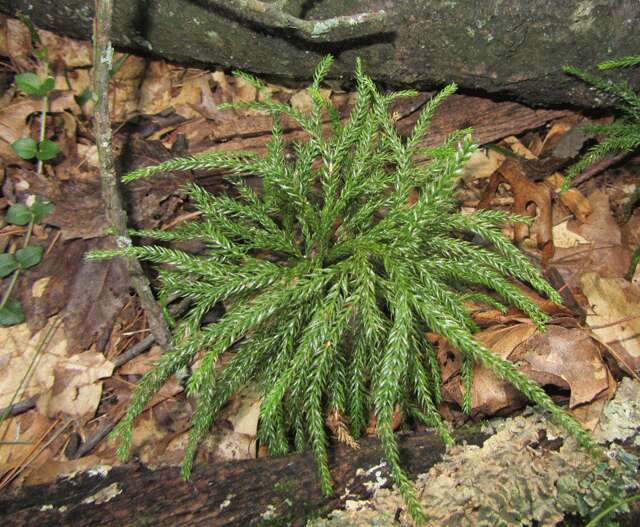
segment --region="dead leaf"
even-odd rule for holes
[[[26,119],[32,114],[39,113],[42,109],[42,102],[34,98],[21,98],[0,111],[0,139],[10,144],[21,138],[26,137],[29,133],[29,127]],[[71,92],[54,92],[50,97],[50,112],[55,113],[62,112],[66,110],[79,111],[79,108],[76,103]]]
[[[568,220],[567,229],[576,233],[592,245],[588,248],[581,247],[565,248],[558,248],[553,262],[567,277],[575,273],[597,272],[604,277],[623,277],[627,272],[630,261],[630,250],[622,244],[621,230],[614,218],[610,208],[608,195],[597,189],[588,198],[593,211],[589,217],[589,223],[581,223],[576,220]]]
[[[507,144],[512,151],[522,157],[529,160],[537,159],[537,156],[535,155],[527,148],[514,136],[510,136],[503,139],[503,142]]]
[[[29,326],[34,331],[39,331],[50,317],[56,314],[62,314],[64,321],[64,331],[68,340],[68,355],[84,352],[95,344],[95,351],[103,352],[117,316],[128,298],[129,278],[122,262],[117,260],[101,262],[87,262],[84,257],[88,250],[108,246],[108,241],[104,239],[91,241],[77,240],[56,243],[51,251],[38,266],[25,273],[19,282],[18,296],[22,301]],[[33,284],[45,277],[49,278],[45,288],[39,292],[39,296],[34,297],[32,293]]]
[[[32,49],[31,36],[29,30],[26,25],[17,19],[7,18],[5,24],[6,52],[10,59],[20,72],[32,71],[35,66],[35,62],[32,56]]]
[[[233,103],[242,102],[250,102],[255,101],[257,95],[257,91],[255,87],[251,84],[241,78],[235,78],[235,92],[233,96]]]
[[[571,115],[561,118],[553,122],[540,146],[540,150],[536,152],[536,156],[540,156],[543,152],[554,149],[559,142],[565,138],[566,134],[576,127],[576,126],[582,119],[578,114],[572,114]]]
[[[40,396],[37,403],[38,410],[49,417],[53,417],[61,413],[81,419],[92,418],[99,404],[102,392],[102,385],[99,380],[112,374],[114,365],[101,354],[92,351],[88,351],[83,353],[71,356],[57,364],[54,370],[54,384],[48,392]]]
[[[92,65],[92,47],[90,42],[69,38],[44,30],[37,30],[43,46],[48,49],[49,61],[54,70],[85,68]]]
[[[4,445],[0,448],[0,475],[4,476],[9,471],[20,466],[29,455],[51,427],[53,421],[42,415],[37,412],[32,411],[9,419],[3,423],[3,428],[4,434],[2,440],[14,444]]]
[[[95,455],[89,455],[78,459],[66,460],[49,459],[39,466],[37,470],[30,471],[26,476],[23,482],[24,486],[38,485],[55,482],[58,478],[65,477],[70,478],[79,473],[85,472],[93,468],[97,465],[102,464],[103,460]]]
[[[121,375],[143,375],[152,368],[154,364],[161,356],[163,352],[159,346],[153,345],[149,351],[140,355],[129,361],[119,368],[117,372]]]
[[[200,70],[178,68],[163,61],[152,61],[146,71],[145,76],[140,87],[140,97],[139,112],[146,114],[157,114],[171,107],[180,115],[186,118],[200,117],[201,113],[196,109],[201,107],[206,100],[213,99],[208,80],[212,77],[207,73]]]
[[[463,177],[466,181],[478,179],[488,178],[497,170],[504,160],[505,156],[493,149],[488,149],[485,151],[481,150],[475,151],[465,165],[463,171]]]
[[[578,234],[568,229],[568,220],[567,220],[553,227],[553,238],[555,247],[564,248],[572,248],[580,246],[589,246],[590,242],[586,239]]]
[[[553,191],[557,193],[562,204],[569,209],[580,222],[585,223],[589,222],[589,217],[593,210],[589,200],[577,189],[573,188],[561,193],[560,189],[565,178],[557,172],[544,179],[546,184],[547,183]]]
[[[139,89],[144,76],[147,62],[144,58],[132,55],[130,55],[124,62],[112,78],[109,89],[109,98],[111,118],[113,122],[122,122],[139,113],[139,98],[140,94]],[[87,113],[92,111],[92,105],[85,105],[84,109]],[[113,55],[116,62],[121,56],[117,53]]]
[[[310,95],[307,90],[300,90],[292,95],[290,100],[290,104],[296,109],[304,113],[309,113],[312,108],[312,99]],[[320,89],[320,94],[324,100],[330,100],[331,90],[325,89]]]
[[[4,407],[10,404],[13,397],[17,393],[16,401],[47,392],[54,384],[54,371],[61,358],[67,357],[67,344],[62,325],[55,332],[51,337],[47,348],[42,352],[37,354],[38,343],[42,340],[48,328],[43,329],[32,335],[26,323],[15,326],[0,329],[0,407]]]
[[[476,334],[475,338],[504,359],[518,364],[521,371],[540,385],[553,385],[570,391],[570,408],[577,408],[607,396],[612,378],[600,356],[598,344],[579,328],[567,329],[551,324],[543,334],[532,323],[522,323],[503,328],[489,329]],[[490,371],[478,364],[474,368],[472,391],[472,415],[493,415],[515,410],[525,404],[526,398],[511,384],[498,378]],[[443,395],[445,400],[461,405],[463,392],[458,351],[441,345],[438,352],[438,358],[443,374]],[[583,418],[594,421],[594,417],[599,415],[599,406],[581,410]]]
[[[609,382],[606,365],[602,362],[599,345],[586,333],[578,328],[568,329],[550,324],[544,333],[537,333],[521,345],[511,358],[515,361],[522,361],[528,364],[521,370],[540,385],[553,385],[570,390],[569,408],[573,408],[592,401],[609,388]]]
[[[542,255],[543,267],[554,254],[553,235],[552,231],[553,225],[552,218],[551,195],[549,188],[543,184],[537,184],[529,180],[518,161],[508,157],[500,166],[497,172],[492,175],[483,197],[477,208],[488,208],[501,182],[505,181],[510,185],[514,196],[514,202],[513,213],[530,216],[531,212],[529,208],[531,204],[535,204],[537,220],[535,224],[536,244]],[[521,243],[527,235],[529,227],[523,224],[517,224],[514,228],[516,242]]]
[[[621,278],[614,278],[604,277],[596,273],[590,272],[581,276],[582,293],[588,298],[591,309],[587,316],[587,323],[592,327],[595,334],[618,353],[629,367],[636,370],[640,367],[640,318],[636,318],[640,311],[640,288]]]

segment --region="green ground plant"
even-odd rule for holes
[[[563,189],[567,189],[574,178],[585,169],[607,155],[623,152],[632,152],[640,147],[640,94],[633,89],[628,82],[613,82],[593,75],[578,68],[568,66],[564,68],[566,73],[576,76],[596,89],[603,94],[614,97],[615,101],[615,108],[620,111],[620,116],[612,124],[591,124],[583,127],[584,132],[602,137],[600,141],[588,150],[582,159],[572,166],[567,172]],[[614,69],[634,67],[640,65],[640,55],[609,60],[599,64],[598,69],[602,71]],[[626,208],[624,221],[628,221],[631,215],[632,209],[640,203],[640,185],[631,198]],[[640,246],[633,253],[632,261],[626,278],[630,281],[640,260]]]
[[[399,136],[389,107],[396,98],[417,95],[412,91],[381,93],[356,63],[357,100],[346,123],[319,91],[333,61],[329,56],[319,64],[308,92],[314,104],[308,114],[268,98],[235,106],[268,113],[273,119],[272,137],[264,157],[245,152],[214,152],[173,160],[134,171],[123,178],[126,182],[173,170],[228,170],[238,196],[214,196],[195,184],[186,184],[185,193],[202,215],[202,220],[185,222],[173,230],[132,230],[130,235],[155,240],[156,244],[90,252],[89,258],[135,257],[158,265],[161,298],[187,297],[194,303],[186,317],[175,323],[172,347],[140,381],[127,413],[114,432],[123,459],[130,449],[134,419],[171,375],[202,358],[187,383],[187,393],[199,399],[183,466],[184,478],[190,475],[197,446],[228,399],[249,382],[261,388],[259,439],[275,455],[310,447],[316,457],[322,491],[331,493],[325,422],[328,415],[337,416],[343,436],[360,437],[371,414],[395,482],[416,521],[425,517],[400,460],[392,422],[395,412],[436,429],[446,444],[453,444],[452,435],[436,409],[441,400],[439,365],[424,332],[433,331],[447,338],[462,354],[465,411],[471,408],[472,366],[478,362],[512,384],[547,411],[586,447],[596,449],[591,437],[536,384],[472,337],[477,328],[463,303],[469,297],[495,305],[493,292],[528,315],[543,330],[547,317],[512,281],[523,281],[557,303],[561,298],[523,254],[498,229],[504,222],[529,220],[489,209],[463,215],[458,210],[452,194],[464,165],[476,148],[468,130],[455,131],[438,147],[427,149],[420,147],[438,105],[457,88],[451,83],[426,104],[409,138]],[[166,247],[163,243],[198,239],[207,245],[206,253],[197,255]],[[293,120],[307,133],[307,139],[286,146],[282,128]],[[203,324],[203,316],[223,300],[227,311],[216,323]],[[259,175],[263,189],[258,193],[245,183],[243,175]],[[237,74],[263,91],[260,81],[245,74]],[[330,120],[330,135],[322,133],[325,116]],[[220,366],[218,359],[228,351],[229,360]],[[418,156],[429,162],[417,164]]]
[[[11,279],[0,301],[0,326],[10,326],[22,323],[25,319],[24,311],[19,300],[11,297],[14,288],[21,271],[35,266],[42,260],[44,249],[39,246],[30,244],[34,225],[39,223],[49,214],[53,211],[53,205],[36,197],[27,204],[17,203],[9,207],[5,216],[5,221],[10,224],[21,226],[26,226],[26,231],[22,246],[13,253],[6,253],[0,254],[0,279],[11,275]]]
[[[10,326],[24,322],[25,316],[20,302],[11,296],[21,271],[33,267],[41,261],[43,254],[43,248],[30,243],[34,225],[40,223],[53,209],[53,205],[36,198],[28,204],[16,203],[10,206],[5,216],[5,221],[10,224],[27,227],[23,246],[12,254],[8,253],[0,254],[0,279],[11,275],[11,280],[0,301],[0,326]],[[27,96],[40,98],[42,102],[42,109],[40,113],[39,139],[37,141],[30,137],[20,138],[10,146],[21,159],[37,161],[37,174],[42,175],[44,162],[54,159],[60,151],[56,143],[46,138],[46,118],[48,110],[49,96],[54,87],[54,79],[48,75],[49,65],[47,48],[42,46],[37,32],[28,17],[20,16],[21,20],[29,29],[34,50],[33,55],[40,63],[44,73],[40,76],[32,71],[16,75],[15,80],[17,88]]]
[[[43,163],[51,160],[58,156],[60,150],[57,144],[46,138],[46,121],[49,105],[49,97],[54,88],[54,79],[49,76],[49,55],[48,48],[42,46],[38,33],[28,17],[22,15],[21,20],[26,25],[30,32],[33,48],[33,55],[41,65],[42,75],[32,72],[27,72],[16,75],[15,80],[17,86],[26,96],[40,98],[42,102],[42,109],[40,113],[40,126],[37,140],[30,137],[21,138],[14,142],[11,146],[18,156],[25,160],[37,160],[37,173],[42,175]]]

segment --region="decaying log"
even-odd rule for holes
[[[198,526],[304,525],[307,518],[339,507],[347,499],[363,499],[370,496],[374,487],[390,486],[391,479],[376,439],[365,439],[357,451],[341,445],[330,452],[330,463],[334,484],[334,496],[323,498],[319,487],[315,462],[311,453],[196,466],[190,482],[181,481],[178,467],[166,467],[153,470],[139,465],[127,465],[113,468],[103,467],[46,485],[27,487],[12,495],[7,493],[0,498],[0,518],[4,524],[16,527],[34,525],[41,527],[128,526]],[[402,463],[411,477],[426,471],[441,459],[445,448],[438,436],[432,433],[399,436]],[[459,441],[481,445],[485,436],[474,433],[459,435]]]
[[[570,65],[589,70],[601,61],[615,57],[640,54],[640,39],[634,37],[640,22],[640,4],[635,0],[520,0],[506,3],[500,0],[471,1],[411,0],[392,2],[388,0],[324,0],[320,2],[296,0],[118,0],[114,9],[114,42],[122,48],[145,52],[177,61],[244,69],[258,74],[297,81],[309,79],[320,57],[332,52],[337,58],[332,78],[348,80],[352,76],[355,57],[362,56],[368,72],[376,81],[427,88],[455,80],[464,89],[500,95],[539,105],[572,104],[590,106],[608,105],[611,101],[601,97],[578,80],[563,73],[562,66]],[[13,15],[20,11],[31,16],[37,26],[78,38],[91,39],[92,3],[85,0],[0,0],[0,11]],[[625,72],[638,80],[640,73]]]

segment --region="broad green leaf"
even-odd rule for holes
[[[43,201],[37,197],[31,206],[31,210],[33,217],[34,223],[39,223],[47,216],[52,213],[54,209],[54,205],[47,201]]]
[[[14,142],[11,146],[18,156],[26,160],[32,159],[36,156],[37,152],[37,143],[34,139],[30,138],[24,138],[18,140]]]
[[[5,219],[8,223],[16,225],[24,225],[28,224],[32,217],[32,213],[30,209],[24,204],[20,203],[16,203],[9,208],[6,214]]]
[[[25,321],[25,315],[20,302],[18,300],[10,298],[2,309],[0,309],[0,326],[10,326],[19,324]]]
[[[16,83],[19,89],[27,95],[33,96],[38,95],[42,82],[39,76],[33,73],[29,72],[27,73],[20,74],[15,77]]]
[[[48,77],[41,84],[40,89],[38,95],[42,97],[49,94],[54,88],[55,84],[54,78]]]
[[[42,79],[34,73],[28,72],[29,73],[20,74],[15,77],[16,84],[21,91],[30,96],[37,96],[42,97],[48,94],[54,87],[54,78],[49,77]]]
[[[45,139],[38,144],[37,158],[42,161],[47,161],[52,159],[56,157],[60,151],[60,150],[56,143],[47,139]]]
[[[17,268],[18,264],[16,260],[13,255],[6,253],[2,253],[4,254],[0,254],[0,278],[4,278],[13,272]]]
[[[19,264],[22,269],[27,269],[36,265],[42,260],[43,248],[38,246],[28,246],[21,249],[17,250],[15,254],[15,258]]]

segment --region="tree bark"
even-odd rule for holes
[[[319,58],[329,52],[338,56],[332,76],[339,81],[349,81],[356,56],[362,57],[368,74],[378,81],[427,89],[454,80],[464,89],[480,93],[495,94],[535,105],[607,106],[612,100],[601,97],[578,80],[562,73],[564,64],[592,70],[598,62],[611,58],[640,53],[640,39],[634,37],[640,22],[640,4],[635,0],[543,0],[487,1],[407,0],[399,3],[386,0],[326,0],[319,2],[296,0],[116,0],[114,9],[113,42],[122,48],[146,52],[181,62],[237,68],[281,79],[308,80]],[[21,11],[31,17],[36,25],[71,36],[87,39],[91,38],[92,3],[81,0],[0,0],[0,11],[11,14]],[[623,72],[640,82],[640,70]]]
[[[322,496],[317,477],[317,467],[311,453],[205,465],[201,463],[196,467],[189,483],[181,481],[178,467],[167,467],[154,470],[138,465],[129,465],[102,470],[98,468],[52,484],[22,488],[17,494],[0,496],[0,518],[5,525],[51,527],[71,526],[75,527],[151,525],[155,527],[199,526],[304,525],[307,519],[339,507],[347,499],[365,499],[371,496],[371,487],[391,486],[391,478],[377,440],[364,439],[359,450],[341,446],[330,452],[330,463],[335,492],[329,499]],[[441,459],[445,447],[435,433],[398,436],[403,466],[412,478],[426,471]],[[478,445],[483,444],[484,436],[474,433],[459,435],[459,440]]]

